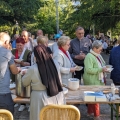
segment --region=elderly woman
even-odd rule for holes
[[[60,68],[61,77],[62,81],[63,84],[68,85],[68,79],[73,77],[73,73],[75,72],[76,68],[75,66],[77,65],[75,64],[70,56],[69,52],[68,51],[68,50],[70,46],[70,38],[67,36],[61,36],[58,40],[57,44],[58,44],[59,49],[58,56],[58,61]]]
[[[106,71],[105,62],[100,54],[102,50],[102,42],[98,41],[97,39],[96,41],[94,41],[92,45],[92,50],[91,48],[90,53],[87,54],[85,58],[84,65],[85,65],[83,78],[85,86],[86,85],[105,85],[105,79],[104,72]],[[100,116],[99,104],[88,104],[88,113],[90,116],[93,112],[94,113],[95,119],[96,120],[101,120],[99,116]]]
[[[113,48],[110,54],[109,63],[109,64],[113,66],[114,69],[112,70],[110,78],[112,79],[114,84],[117,85],[119,85],[120,87],[120,36],[117,41],[117,42],[119,45]],[[119,108],[119,117],[120,115],[120,106]]]
[[[28,50],[24,48],[25,42],[23,38],[20,37],[16,39],[16,49],[13,49],[12,52],[15,57],[15,59],[23,59],[23,61],[21,62],[16,62],[15,60],[15,62],[21,66],[22,67],[26,66],[30,66],[31,59],[30,61],[31,56],[31,52]]]
[[[52,58],[52,52],[50,48],[48,46],[48,38],[45,36],[38,36],[37,39],[37,44],[40,45],[45,45],[47,49],[48,52],[51,56]]]
[[[26,74],[23,76],[22,80],[23,84],[25,87],[30,85],[31,83],[32,89],[30,101],[30,120],[39,120],[39,118],[40,110],[45,106],[49,104],[60,104],[58,105],[64,104],[64,96],[62,91],[62,87],[58,76],[57,70],[53,61],[50,55],[47,51],[46,47],[42,45],[39,45],[34,48],[34,53],[36,60],[36,64],[32,65],[28,70]]]
[[[12,52],[15,57],[15,59],[22,59],[24,60],[20,62],[16,62],[15,60],[17,66],[21,66],[22,67],[26,66],[30,66],[31,62],[31,52],[28,50],[24,48],[25,42],[23,38],[20,37],[16,39],[16,49],[13,49]],[[25,108],[25,104],[21,104],[19,109],[17,110],[19,111],[23,111]],[[14,83],[15,81],[15,75],[11,75],[11,78]],[[17,104],[15,104],[15,107],[19,105]]]

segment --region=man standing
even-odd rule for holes
[[[43,36],[43,31],[41,29],[37,31],[37,38],[39,36]]]
[[[18,74],[19,71],[14,62],[14,58],[10,50],[7,49],[9,45],[10,40],[10,36],[6,33],[2,32],[0,34],[0,109],[5,109],[9,110],[13,115],[14,111],[14,104],[11,96],[11,92],[9,87],[10,85],[10,72],[12,72],[12,74]]]
[[[89,51],[91,46],[91,41],[87,38],[84,37],[84,28],[80,27],[78,27],[75,32],[75,33],[77,37],[78,38],[73,39],[70,44],[70,48],[69,51],[72,58],[75,64],[77,64],[79,66],[83,66],[84,68],[84,59],[86,55]],[[79,79],[80,81],[81,79],[81,75],[83,74],[84,70],[80,71],[76,71],[74,77]]]
[[[43,32],[40,28],[37,32],[37,36],[35,40],[34,38],[34,41],[37,45],[37,37],[39,36],[43,36]]]
[[[30,38],[28,32],[26,31],[22,31],[21,36],[25,41],[25,45],[24,48],[29,50],[32,51],[33,51],[34,46],[36,45],[32,38]]]

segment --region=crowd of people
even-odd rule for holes
[[[66,103],[65,102],[62,85],[68,85],[68,78],[78,78],[81,85],[81,79],[82,77],[85,85],[106,85],[106,77],[105,73],[107,72],[106,64],[104,60],[101,55],[100,55],[102,51],[108,53],[110,52],[110,57],[109,64],[113,66],[114,69],[111,73],[111,78],[115,85],[120,85],[120,80],[119,82],[120,74],[120,66],[119,68],[120,60],[120,54],[119,50],[120,48],[119,43],[120,45],[120,38],[114,44],[114,48],[108,50],[110,43],[109,39],[105,37],[101,36],[101,38],[94,38],[89,35],[84,36],[85,32],[83,27],[78,26],[75,31],[76,38],[72,40],[68,36],[64,36],[62,29],[60,32],[60,36],[56,38],[56,42],[52,46],[48,47],[48,38],[44,35],[42,30],[38,30],[36,39],[32,40],[30,33],[27,31],[22,31],[20,35],[14,35],[14,39],[11,44],[12,44],[12,49],[10,46],[10,37],[8,33],[2,32],[0,34],[0,109],[3,108],[9,110],[13,115],[14,111],[14,104],[11,96],[10,87],[9,89],[10,83],[10,79],[12,79],[12,82],[15,82],[15,75],[21,71],[21,67],[28,66],[32,66],[28,70],[23,72],[22,82],[24,87],[31,85],[32,90],[30,98],[30,120],[39,120],[39,114],[41,109],[45,106],[49,104],[57,104],[61,105]],[[88,115],[94,114],[94,120],[101,120],[100,113],[99,104],[87,104],[88,111]],[[23,111],[26,105],[21,103],[19,111]],[[80,71],[76,71],[76,66],[81,66],[84,68]],[[15,61],[15,59],[24,59],[19,62]]]

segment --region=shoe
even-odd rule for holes
[[[92,114],[87,114],[88,117],[93,118],[94,117],[94,113],[90,113]]]
[[[14,107],[18,107],[19,104],[15,104]]]
[[[89,114],[88,112],[87,116],[94,116],[94,113]]]
[[[100,116],[96,117],[94,117],[94,120],[101,120]]]
[[[25,109],[25,105],[20,105],[20,108],[17,110],[20,112],[24,110]]]

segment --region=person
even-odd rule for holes
[[[43,32],[40,28],[37,32],[37,38],[39,36],[43,36]]]
[[[20,70],[21,69],[17,68],[14,62],[14,57],[11,52],[11,51],[7,49],[9,45],[10,40],[10,36],[6,33],[5,32],[1,32],[0,35],[0,72],[1,70],[0,75],[0,109],[5,109],[9,110],[13,115],[14,113],[14,104],[11,96],[11,92],[9,87],[10,85],[10,72],[12,72],[12,74],[18,74]]]
[[[60,28],[59,33],[62,37],[63,33],[63,32]]]
[[[22,31],[21,36],[25,41],[25,43],[24,48],[30,50],[32,52],[31,59],[31,64],[32,66],[35,62],[34,59],[34,55],[33,50],[36,45],[37,45],[36,42],[35,43],[31,37],[30,39],[28,32],[26,31]]]
[[[102,42],[101,42],[97,40],[95,41],[94,41],[92,45],[92,50],[91,48],[90,53],[87,54],[84,61],[84,65],[85,65],[83,77],[84,85],[105,85],[105,76],[104,72],[108,71],[107,70],[106,66],[105,68],[104,65],[105,67],[105,62],[100,54],[102,50]],[[94,114],[95,120],[101,120],[100,117],[100,113],[99,104],[88,104],[88,113],[90,116],[93,112]]]
[[[49,104],[60,104],[58,105],[64,104],[64,96],[62,91],[62,87],[58,76],[57,70],[53,61],[51,57],[48,53],[45,46],[43,45],[39,45],[34,48],[34,53],[36,60],[36,64],[32,65],[28,70],[26,74],[24,76],[23,75],[22,82],[25,87],[31,84],[32,88],[32,90],[30,100],[30,120],[39,120],[39,118],[40,110],[45,106]]]
[[[13,48],[12,53],[15,57],[15,59],[22,59],[24,60],[20,62],[16,62],[16,65],[21,66],[19,67],[30,66],[31,64],[31,51],[25,48],[24,49],[25,42],[23,38],[20,37],[16,39],[16,49],[14,49]],[[25,104],[20,104],[20,106],[18,110],[19,111],[23,111],[25,108]],[[12,75],[11,78],[12,78],[12,82],[15,82],[15,75]],[[14,107],[17,107],[19,105],[17,104],[16,103]]]
[[[54,37],[55,41],[59,40],[57,39],[61,37],[61,35],[59,33],[57,35],[56,33]]]
[[[120,64],[120,36],[117,41],[119,45],[118,46],[113,48],[110,54],[109,60],[109,64],[113,66],[114,69],[111,71],[111,73],[110,77],[115,85],[120,85],[120,66],[119,68]],[[119,115],[120,113],[120,106],[119,108]]]
[[[68,85],[68,79],[73,77],[73,73],[75,72],[76,68],[75,66],[77,65],[75,64],[70,56],[69,52],[68,51],[68,50],[70,46],[70,38],[67,36],[61,36],[58,40],[57,44],[58,44],[59,49],[58,54],[58,61],[60,68],[61,77],[62,81],[63,84]]]
[[[41,45],[45,45],[48,52],[51,56],[52,58],[52,52],[50,48],[48,46],[48,38],[45,36],[38,36],[37,39],[37,44],[39,45],[43,44]]]
[[[36,33],[37,35],[36,39],[34,39],[34,41],[37,45],[37,38],[40,36],[44,36],[43,33],[44,32],[40,29],[36,31],[38,32]]]
[[[76,38],[72,40],[71,39],[70,45],[69,52],[73,60],[76,65],[84,67],[84,61],[85,57],[89,51],[91,47],[91,43],[90,39],[85,38],[84,35],[84,29],[81,27],[77,27],[76,32],[75,32],[77,37],[78,38]],[[75,73],[74,77],[79,79],[80,81],[81,79],[81,75],[83,75],[84,69],[80,71],[75,71]]]
[[[12,53],[15,57],[15,59],[23,59],[23,61],[19,62],[17,62],[15,61],[17,65],[21,66],[22,67],[26,66],[30,66],[31,62],[31,51],[27,49],[24,48],[25,42],[23,38],[20,37],[16,39],[16,49],[14,49],[13,48]],[[15,82],[15,78],[13,78],[12,81]]]
[[[24,40],[25,41],[25,45],[24,48],[29,49],[27,50],[33,51],[34,46],[36,45],[34,41],[33,41],[31,37],[30,39],[28,32],[26,31],[22,31],[21,36]]]
[[[104,41],[102,47],[103,45],[103,53],[104,51],[107,55],[107,49],[108,47],[107,40]]]
[[[12,42],[12,49],[16,48],[16,39],[19,38],[19,34],[15,34],[14,36],[14,40]]]
[[[112,43],[115,47],[115,45],[117,42],[117,38],[114,38],[113,43]]]

